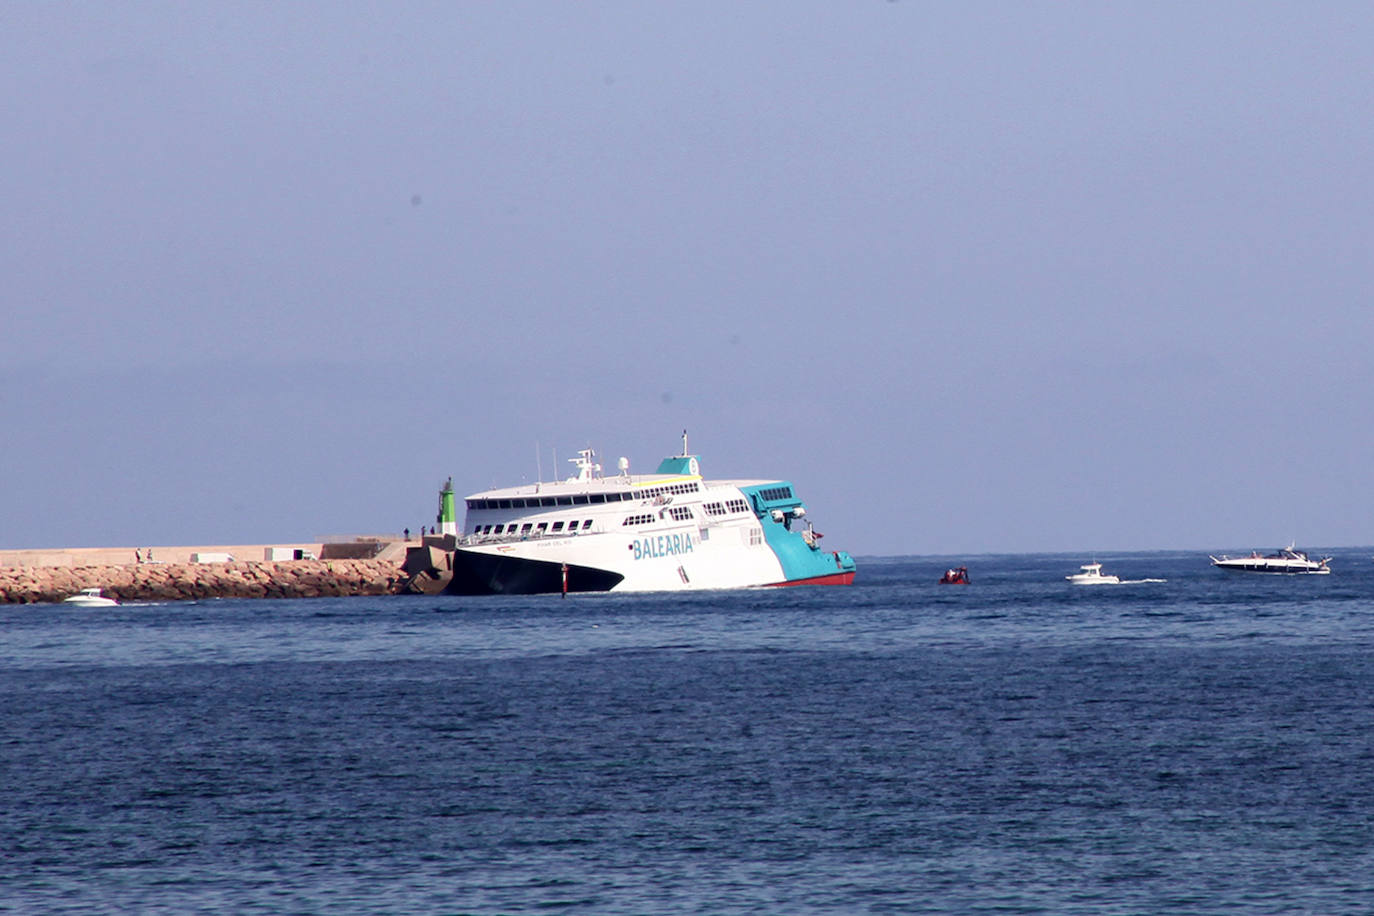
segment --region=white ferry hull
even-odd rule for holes
[[[603,539],[592,536],[550,539],[503,545],[461,547],[453,553],[453,578],[446,592],[464,594],[519,594],[597,591],[661,591],[822,584],[851,584],[855,566],[846,553],[823,553],[804,576],[789,575],[776,555],[763,543],[749,549],[738,530],[722,530],[703,540],[697,529],[665,529],[636,538],[614,537]]]

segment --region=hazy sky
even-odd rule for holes
[[[1374,543],[1370,506],[1374,243],[1374,5],[1363,3],[694,2],[688,3],[9,3],[0,12],[0,429],[0,548],[264,542],[412,529],[431,519],[446,476],[463,492],[532,480],[588,445],[643,472],[679,448],[684,427],[707,475],[792,479],[829,545],[861,555],[1341,545]]]

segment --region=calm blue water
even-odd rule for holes
[[[641,597],[380,598],[184,603],[89,610],[0,606],[0,910],[29,912],[448,913],[1349,913],[1374,911],[1374,567],[1369,550],[1337,552],[1331,577],[1252,577],[1216,572],[1197,554],[1098,555],[1108,572],[1167,583],[1074,589],[1061,580],[1090,556],[973,557],[971,587],[938,587],[942,559],[863,559],[855,587]]]

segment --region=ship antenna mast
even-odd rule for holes
[[[682,435],[683,445],[683,449],[682,454],[685,458],[688,454],[688,433],[685,428]]]

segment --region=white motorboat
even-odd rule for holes
[[[1332,557],[1326,557],[1319,560],[1312,560],[1306,552],[1295,549],[1295,544],[1285,547],[1270,554],[1262,555],[1256,550],[1247,557],[1209,556],[1213,565],[1224,570],[1246,572],[1285,574],[1316,574],[1321,575],[1330,573],[1329,562]]]
[[[1065,577],[1069,583],[1076,585],[1119,584],[1121,580],[1115,575],[1101,573],[1102,563],[1090,563],[1080,567],[1082,572]]]
[[[114,599],[103,596],[99,587],[81,589],[77,594],[64,599],[63,604],[82,607],[106,607],[117,606],[118,602]]]

